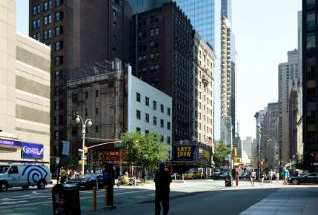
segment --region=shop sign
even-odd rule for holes
[[[119,150],[115,150],[113,151],[106,151],[105,154],[105,160],[109,162],[117,162],[115,161],[119,162],[120,160],[120,154]]]
[[[173,157],[175,161],[193,161],[195,157],[195,151],[196,147],[194,146],[175,146],[174,149]]]
[[[20,146],[19,142],[12,140],[10,140],[0,139],[0,147],[14,147],[16,148]]]
[[[22,158],[39,159],[43,159],[44,152],[44,148],[43,145],[37,144],[26,143],[22,142],[21,145],[21,156]]]

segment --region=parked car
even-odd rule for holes
[[[0,191],[7,191],[11,187],[21,187],[26,189],[30,186],[36,186],[40,189],[44,189],[47,184],[51,182],[51,175],[48,166],[43,164],[29,164],[24,163],[20,164],[0,164]]]
[[[228,171],[222,171],[224,172],[219,172],[221,173],[214,175],[216,176],[211,176],[214,178],[212,179],[219,180],[223,180],[230,176],[230,172]]]
[[[290,184],[299,185],[297,184],[312,183],[318,183],[318,173],[310,173],[306,174],[302,174],[298,176],[293,176],[289,177],[288,181]]]
[[[239,179],[240,177],[240,180],[250,180],[250,177],[251,173],[249,172],[244,172],[240,175]]]
[[[86,174],[77,179],[71,179],[66,182],[66,186],[75,186],[82,190],[94,189],[92,188],[98,186],[99,188],[103,187],[103,178],[102,174]]]

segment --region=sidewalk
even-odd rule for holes
[[[299,187],[287,187],[287,189],[280,189],[276,192],[270,195],[261,201],[252,206],[239,215],[314,215],[318,214],[318,203],[317,205],[318,197],[318,189],[306,188],[304,192],[299,192]]]

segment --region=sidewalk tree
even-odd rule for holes
[[[216,166],[219,167],[225,164],[225,162],[226,158],[230,155],[231,151],[232,150],[223,143],[224,142],[220,142],[215,145],[215,146],[213,158]]]
[[[140,167],[144,170],[153,170],[156,168],[158,161],[164,161],[168,159],[168,145],[160,143],[159,139],[159,135],[154,133],[144,134],[139,133],[141,132],[132,132],[130,133],[125,133],[122,137],[122,142],[127,150],[127,154],[125,159],[130,165],[135,165]]]

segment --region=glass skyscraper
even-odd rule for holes
[[[194,28],[201,37],[201,38],[207,42],[215,49],[215,7],[215,0],[128,0],[135,14],[136,13],[140,13],[160,6],[165,3],[175,1],[185,14],[190,20]]]
[[[204,40],[210,44],[214,49],[215,47],[215,0],[173,0],[178,3],[177,4],[189,18],[194,28],[199,34],[202,38]]]
[[[136,13],[140,13],[149,10],[159,7],[164,3],[173,1],[171,0],[128,0],[135,14]]]

